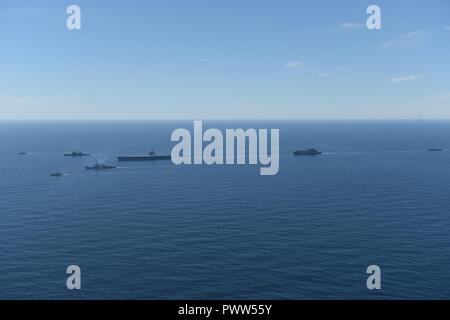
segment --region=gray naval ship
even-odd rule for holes
[[[65,153],[64,156],[69,157],[77,157],[90,156],[90,154],[85,153],[77,151],[73,151],[72,153]]]
[[[298,150],[294,152],[294,155],[297,156],[315,156],[320,155],[323,153],[314,148],[308,148],[310,149],[302,150]]]
[[[59,177],[63,176],[63,173],[57,172],[53,173],[51,173],[50,176],[53,177]]]
[[[166,160],[171,160],[171,155],[157,155],[153,150],[148,153],[148,155],[125,156],[119,156],[117,160],[122,162],[125,161],[147,161]]]
[[[85,168],[88,170],[103,170],[110,169],[114,169],[117,167],[106,165],[97,160],[94,166],[86,166]]]

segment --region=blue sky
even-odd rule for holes
[[[0,0],[0,119],[249,119],[437,119],[450,118],[450,0],[409,1],[317,0],[313,1],[287,0],[270,1],[242,0],[213,1],[209,0],[109,1]],[[369,31],[365,26],[367,17],[366,8],[372,4],[380,5],[382,12],[382,30]],[[66,8],[72,4],[80,5],[82,12],[82,29],[69,31],[66,27]]]

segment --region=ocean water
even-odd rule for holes
[[[160,154],[171,151],[170,133],[178,127],[192,128],[192,122],[0,122],[0,298],[5,299],[422,299],[450,299],[450,152],[428,153],[427,148],[440,147],[450,151],[450,122],[407,121],[403,122],[307,122],[209,121],[204,127],[233,128],[279,128],[281,143],[280,172],[274,177],[261,177],[257,166],[175,166],[169,161],[133,163],[117,163],[115,156],[122,154],[142,154],[153,148]],[[374,263],[382,268],[382,291],[369,291],[366,287],[366,268]],[[66,267],[73,264],[81,266],[82,291],[69,291],[66,287]],[[326,153],[318,157],[293,157],[292,150],[315,146]],[[93,172],[83,169],[98,159],[119,167],[107,172]],[[61,155],[75,150],[93,153],[89,158],[68,158]],[[48,173],[62,171],[64,177],[52,178]],[[30,152],[25,156],[16,155],[21,151]]]

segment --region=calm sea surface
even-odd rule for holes
[[[159,154],[169,153],[173,145],[170,141],[170,132],[179,127],[192,128],[192,122],[0,122],[0,298],[15,299],[97,299],[293,299],[450,298],[450,152],[428,152],[427,148],[438,147],[450,150],[450,122],[206,122],[205,127],[232,128],[279,128],[281,143],[280,173],[275,177],[261,177],[258,166],[175,166],[170,161],[133,163],[116,163],[116,155],[143,154],[154,148]],[[377,263],[382,269],[382,291],[369,292],[366,287],[366,267]],[[66,287],[66,267],[72,264],[80,265],[82,272],[82,291],[69,291]],[[292,150],[315,146],[326,153],[319,157],[293,157]],[[97,160],[119,167],[107,172],[93,172],[83,169]],[[75,150],[93,153],[89,158],[69,158],[61,155]],[[48,174],[57,170],[66,174],[54,179]],[[16,155],[22,151],[31,153],[25,156]]]

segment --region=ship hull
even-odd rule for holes
[[[298,156],[317,156],[323,154],[320,152],[314,153],[308,152],[298,151],[293,153],[295,154],[293,155]]]

